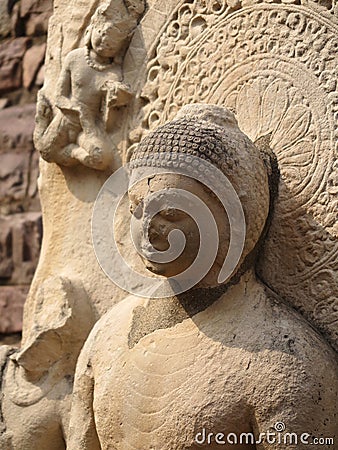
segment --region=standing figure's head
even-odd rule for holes
[[[92,49],[100,56],[108,58],[113,58],[119,54],[125,47],[127,41],[137,25],[139,19],[144,10],[145,6],[143,0],[138,0],[127,2],[121,0],[116,3],[103,5],[98,8],[93,15],[85,34],[85,44],[88,49]]]
[[[147,269],[159,275],[171,277],[181,274],[194,264],[195,269],[188,274],[193,277],[214,250],[214,240],[217,239],[217,249],[208,271],[198,286],[215,285],[228,252],[238,256],[233,273],[241,266],[246,256],[253,251],[263,231],[269,211],[269,190],[267,169],[258,149],[240,130],[233,114],[224,108],[211,105],[186,105],[174,119],[147,135],[135,150],[130,161],[132,183],[129,190],[130,208],[135,225],[134,239]],[[243,241],[239,240],[244,226]]]

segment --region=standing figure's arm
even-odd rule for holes
[[[108,107],[118,107],[128,105],[132,98],[133,98],[133,94],[131,90],[130,86],[122,82],[115,82],[113,86],[112,87],[108,101]]]
[[[75,111],[76,109],[71,100],[71,66],[72,52],[70,52],[65,59],[63,66],[61,70],[56,89],[56,93],[55,104],[61,111],[66,110],[70,110]]]
[[[128,105],[131,101],[134,95],[131,90],[130,86],[120,81],[112,80],[106,80],[101,89],[102,91],[103,100],[101,109],[103,116],[103,121],[105,125],[107,130],[113,126],[114,120],[114,113],[119,107]]]

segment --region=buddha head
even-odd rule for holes
[[[135,224],[134,241],[147,269],[157,275],[169,278],[184,273],[194,263],[197,270],[213,249],[215,237],[217,240],[217,249],[208,271],[196,286],[201,287],[219,285],[219,275],[229,250],[231,241],[242,225],[246,228],[242,244],[234,242],[232,248],[238,246],[239,254],[232,275],[236,273],[256,247],[265,225],[269,211],[269,189],[267,169],[259,151],[244,133],[239,130],[235,116],[227,109],[212,105],[193,104],[185,106],[173,120],[151,132],[145,137],[134,151],[130,160],[132,182],[129,191],[130,208]],[[176,253],[170,250],[175,247],[175,239],[179,241],[180,250],[172,257],[159,258],[153,253],[168,255]],[[242,211],[243,223],[239,223],[241,216],[235,208]],[[207,235],[202,240],[201,229]],[[194,276],[194,272],[190,272],[189,277]],[[204,250],[200,251],[202,245]]]

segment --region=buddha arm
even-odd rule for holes
[[[94,380],[89,353],[90,343],[90,337],[84,347],[80,355],[77,366],[76,373],[71,410],[70,423],[67,442],[67,450],[100,450],[101,448],[95,425],[93,407]]]
[[[311,358],[303,359],[287,355],[280,359],[285,361],[285,367],[279,366],[277,361],[274,365],[276,369],[274,385],[266,386],[266,394],[262,390],[260,402],[258,398],[255,414],[255,435],[261,442],[255,446],[261,450],[277,450],[290,449],[305,450],[324,441],[324,448],[331,448],[338,438],[336,418],[338,397],[338,385],[336,368],[334,363],[319,356],[317,365],[312,364]]]

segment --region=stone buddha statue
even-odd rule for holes
[[[268,223],[274,174],[268,160],[240,130],[232,113],[225,109],[210,105],[188,105],[170,122],[149,133],[134,151],[130,163],[133,182],[129,190],[130,210],[136,225],[135,240],[146,268],[158,277],[168,281],[173,291],[162,297],[154,292],[152,299],[130,295],[116,305],[97,322],[84,345],[77,364],[67,447],[71,450],[117,449],[160,450],[207,448],[255,449],[306,449],[316,438],[337,438],[337,418],[338,368],[334,353],[323,338],[305,320],[256,277],[255,263]],[[208,271],[183,293],[172,280],[185,273],[192,264],[199,266],[208,255],[208,247],[200,254],[200,246],[205,243],[199,234],[199,225],[183,207],[175,207],[175,196],[183,192],[196,200],[195,210],[201,202],[207,206],[215,221],[215,227],[210,234],[210,244],[217,230],[219,246]],[[235,242],[234,246],[240,253],[226,277],[220,280],[220,273],[241,224],[236,222],[213,189],[205,185],[204,180],[213,176],[212,169],[206,174],[205,163],[224,175],[236,192],[244,214],[245,232],[243,243]],[[161,260],[153,257],[154,252],[167,253],[173,243],[172,234],[176,229],[185,236],[185,246],[176,258]],[[191,171],[191,176],[174,173],[180,165]],[[151,214],[152,205],[156,201],[162,205],[159,213]],[[224,196],[228,197],[228,188],[224,185]]]

